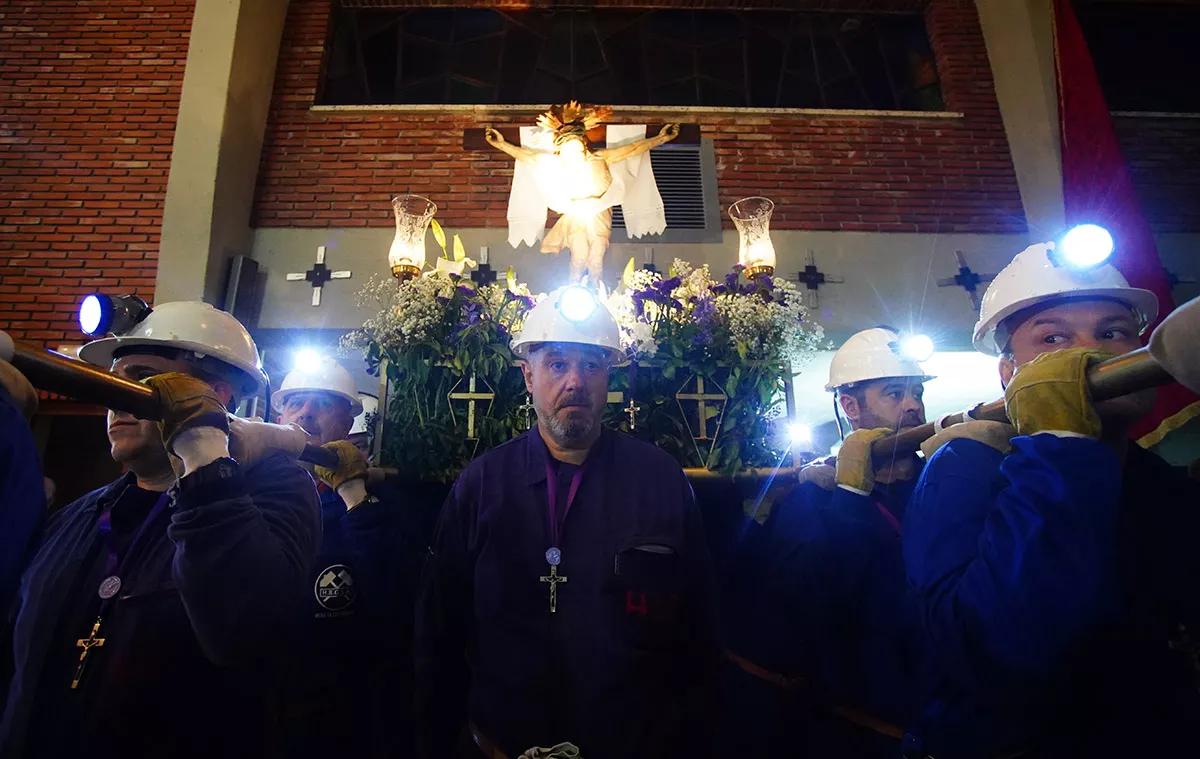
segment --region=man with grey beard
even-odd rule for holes
[[[444,507],[427,565],[417,615],[417,693],[420,754],[427,757],[516,757],[531,747],[573,743],[587,759],[706,755],[710,751],[711,679],[720,662],[711,566],[691,488],[677,463],[658,449],[601,426],[610,366],[621,357],[617,324],[588,290],[574,285],[554,292],[532,310],[514,344],[539,421],[534,429],[480,457],[461,473]]]

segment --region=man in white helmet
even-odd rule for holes
[[[302,426],[312,441],[338,453],[339,464],[331,469],[315,466],[323,525],[321,546],[302,590],[302,613],[292,631],[290,666],[281,684],[282,735],[278,755],[292,758],[342,756],[350,758],[384,755],[407,756],[412,754],[412,616],[417,580],[430,538],[419,529],[425,512],[417,506],[418,498],[384,482],[366,483],[368,464],[364,453],[348,440],[356,416],[364,411],[354,379],[346,369],[328,357],[304,354],[271,398],[279,423]]]
[[[554,291],[531,311],[512,348],[524,361],[524,377],[539,419],[536,428],[478,458],[462,472],[444,506],[424,579],[417,626],[418,730],[423,757],[515,757],[532,747],[571,742],[589,759],[702,756],[710,752],[707,707],[708,681],[719,658],[710,561],[692,491],[679,465],[661,450],[601,426],[610,366],[621,356],[616,321],[589,291],[575,286]]]
[[[840,447],[835,463],[820,462],[801,470],[801,484],[775,505],[762,528],[750,521],[741,546],[729,601],[723,609],[734,689],[726,734],[728,751],[751,756],[896,756],[915,698],[911,686],[918,668],[918,622],[907,597],[899,528],[921,468],[920,460],[910,455],[876,468],[871,462],[870,445],[877,438],[925,423],[924,382],[930,379],[894,329],[879,327],[855,333],[833,356],[826,390],[834,392],[835,413],[847,417],[852,431]]]
[[[1197,690],[1196,642],[1200,629],[1200,486],[1129,439],[1129,428],[1152,407],[1152,391],[1094,404],[1088,396],[1084,371],[1094,361],[1139,348],[1141,331],[1156,317],[1158,303],[1153,293],[1131,287],[1111,265],[1076,271],[1061,259],[1052,242],[1027,247],[994,279],[985,295],[973,339],[978,350],[998,357],[1010,426],[979,421],[948,428],[924,447],[931,458],[911,501],[905,525],[905,564],[931,640],[930,697],[909,746],[911,755],[947,757],[1200,756],[1200,695]]]
[[[259,392],[264,381],[253,339],[233,317],[199,301],[161,304],[127,334],[89,342],[80,351],[81,359],[152,387],[158,396],[161,422],[143,421],[119,410],[107,413],[112,457],[128,470],[121,478],[54,513],[17,593],[11,643],[7,704],[0,729],[0,755],[15,757],[87,756],[262,757],[267,749],[267,702],[272,686],[267,671],[276,638],[295,612],[287,600],[304,581],[321,533],[312,478],[294,462],[306,439],[303,431],[266,425],[272,432],[226,414],[239,400]]]

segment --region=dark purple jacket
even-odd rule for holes
[[[417,612],[417,734],[423,756],[450,757],[467,719],[510,757],[533,747],[571,741],[590,759],[705,755],[711,747],[711,686],[720,661],[711,566],[700,517],[681,467],[663,451],[606,428],[584,466],[582,484],[562,528],[560,573],[569,579],[558,588],[557,613],[549,611],[546,551],[551,546],[546,475],[547,450],[536,428],[475,460],[458,478],[441,514]]]
[[[317,496],[311,477],[293,462],[274,455],[233,478],[180,494],[130,556],[131,563],[118,597],[101,630],[106,645],[92,652],[80,690],[71,693],[86,700],[73,744],[85,746],[89,757],[262,757],[266,751],[271,652],[284,626],[295,617],[295,589],[305,582],[321,535]],[[61,509],[49,521],[42,543],[22,579],[18,595],[11,651],[0,652],[16,666],[8,683],[8,703],[0,728],[0,757],[40,757],[46,753],[29,733],[34,703],[54,702],[40,688],[69,690],[69,682],[48,682],[41,676],[61,618],[82,596],[78,586],[101,546],[95,523],[103,508],[133,482],[129,474]]]

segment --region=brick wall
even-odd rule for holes
[[[1200,118],[1142,117],[1117,116],[1115,120],[1117,134],[1127,161],[1142,204],[1143,211],[1155,232],[1200,232]]]
[[[672,119],[699,123],[715,149],[722,207],[745,195],[766,194],[778,204],[772,227],[790,229],[921,232],[1023,232],[1025,223],[974,0],[931,0],[926,15],[948,109],[964,113],[957,119],[739,114],[724,112],[620,112],[616,120],[639,123]],[[512,160],[496,152],[472,153],[461,150],[461,130],[489,123],[531,123],[534,113],[459,111],[446,113],[313,111],[333,0],[292,0],[285,29],[262,160],[254,221],[257,226],[332,227],[391,225],[390,197],[408,190],[434,198],[444,223],[458,227],[504,227]]]
[[[74,0],[67,2],[12,0],[0,6],[0,327],[16,337],[51,344],[81,341],[75,316],[80,298],[89,291],[131,292],[151,301],[155,282],[159,233],[194,0]]]

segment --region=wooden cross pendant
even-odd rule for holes
[[[77,689],[82,676],[86,661],[91,649],[95,647],[102,647],[105,643],[105,639],[96,637],[101,624],[101,618],[98,617],[93,626],[87,638],[77,640],[76,646],[83,649],[80,655],[79,662],[71,685],[71,689]]]
[[[557,584],[567,582],[568,577],[558,575],[556,565],[550,565],[550,575],[540,577],[540,582],[550,584],[549,601],[550,613],[556,613],[557,593]]]

